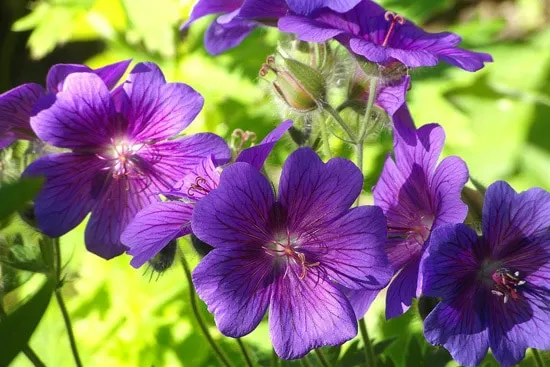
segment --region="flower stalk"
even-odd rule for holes
[[[365,367],[375,367],[376,363],[373,349],[372,344],[370,340],[364,319],[358,320],[361,337],[364,343],[365,361]]]
[[[247,366],[249,367],[253,367],[253,365],[254,365],[245,345],[241,339],[242,338],[236,338],[237,342],[245,360]]]

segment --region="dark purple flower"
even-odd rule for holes
[[[475,71],[481,69],[485,62],[493,61],[489,54],[474,52],[458,48],[461,38],[451,32],[433,33],[426,32],[401,16],[385,10],[381,6],[370,0],[362,0],[359,4],[349,11],[344,13],[340,13],[324,8],[314,12],[308,16],[303,16],[290,14],[279,19],[278,25],[279,29],[285,32],[295,33],[300,40],[314,42],[323,42],[334,38],[345,46],[353,53],[364,57],[369,61],[382,64],[392,63],[396,60],[409,67],[435,66],[438,62],[443,61],[469,71]]]
[[[418,276],[419,263],[424,248],[432,229],[447,223],[462,223],[467,214],[467,207],[461,200],[461,191],[468,178],[468,171],[464,162],[459,157],[449,157],[437,164],[445,139],[443,128],[435,123],[423,126],[417,130],[403,130],[411,135],[406,143],[398,131],[394,131],[394,143],[395,159],[387,158],[379,180],[373,190],[374,202],[383,210],[388,222],[388,240],[386,246],[386,251],[394,270],[399,272],[390,284],[387,292],[386,317],[391,318],[398,316],[407,311],[411,304],[413,298],[419,296],[421,288],[421,281]],[[350,293],[358,317],[362,317],[372,297],[369,293],[359,294]]]
[[[486,192],[482,215],[482,236],[478,236],[475,231],[463,224],[445,225],[435,230],[421,264],[423,279],[422,293],[442,300],[424,321],[424,333],[430,343],[444,346],[461,365],[472,366],[480,364],[490,347],[498,363],[505,367],[517,364],[524,358],[526,348],[550,349],[550,194],[542,189],[536,188],[517,194],[507,183],[500,181],[491,185]]]
[[[172,201],[154,203],[139,212],[122,233],[121,240],[123,244],[129,248],[128,253],[133,256],[131,265],[137,268],[143,265],[157,254],[173,240],[191,233],[191,220],[194,204],[205,196],[211,191],[218,187],[222,168],[217,166],[213,157],[206,157],[170,191],[165,193]],[[276,143],[292,125],[292,120],[287,120],[281,124],[269,134],[257,145],[243,150],[236,159],[237,162],[247,162],[259,170],[262,166]]]
[[[98,69],[93,70],[84,65],[76,64],[58,64],[53,66],[48,72],[46,84],[46,90],[38,84],[34,83],[24,84],[4,93],[0,97],[0,149],[5,147],[17,139],[32,140],[37,138],[30,125],[31,112],[37,101],[46,94],[54,94],[62,89],[63,81],[69,74],[77,72],[88,72],[97,74],[101,77],[109,89],[113,88],[125,72],[131,60],[125,60],[125,61],[114,63]]]
[[[379,290],[387,284],[392,273],[383,248],[386,236],[386,221],[379,207],[365,206],[350,209],[362,189],[363,178],[359,169],[350,161],[340,158],[333,158],[325,165],[311,148],[301,148],[290,155],[284,165],[280,181],[278,198],[274,194],[270,182],[254,167],[245,163],[236,163],[223,170],[219,186],[196,204],[192,220],[193,233],[200,239],[214,247],[193,272],[193,280],[199,295],[214,315],[217,326],[223,334],[233,337],[240,337],[249,333],[257,327],[269,307],[270,334],[276,353],[284,359],[300,358],[312,349],[325,345],[338,345],[354,337],[357,331],[357,324],[353,308],[339,286],[355,289]]]
[[[190,172],[201,160],[213,154],[220,163],[226,163],[230,157],[229,149],[221,138],[212,134],[197,134],[173,140],[168,140],[186,128],[201,110],[204,99],[195,91],[183,83],[167,83],[159,67],[150,63],[140,63],[132,70],[127,81],[112,95],[104,81],[94,73],[72,73],[65,78],[60,92],[45,97],[38,102],[30,124],[39,138],[54,146],[71,150],[71,152],[44,156],[31,164],[26,171],[26,175],[44,175],[47,181],[35,201],[35,210],[39,228],[49,236],[55,237],[65,234],[76,226],[91,212],[85,235],[86,246],[92,252],[107,259],[121,254],[126,249],[120,242],[120,233],[139,210],[159,199],[157,193],[169,190],[173,184]]]

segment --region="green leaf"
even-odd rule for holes
[[[397,340],[397,337],[391,337],[387,339],[377,343],[373,346],[373,350],[376,356],[377,355],[383,354],[383,353],[393,342]]]
[[[1,268],[2,272],[2,276],[0,284],[0,300],[3,294],[7,294],[25,284],[32,277],[33,273],[31,272],[18,270],[6,264],[2,264]]]
[[[410,340],[408,345],[405,362],[405,367],[418,367],[424,365],[423,360],[422,350],[420,345],[418,339],[413,335]]]
[[[16,211],[22,209],[28,201],[32,200],[39,191],[43,182],[43,178],[24,178],[19,181],[14,183],[3,185],[5,186],[0,187],[0,211],[0,221],[3,221],[7,219]]]
[[[345,352],[340,360],[339,359],[338,365],[341,366],[351,367],[363,365],[365,362],[365,355],[363,349],[359,347],[359,340],[356,339],[350,344],[348,348]]]
[[[8,247],[9,249],[6,255],[0,258],[0,262],[3,264],[8,265],[16,269],[21,270],[38,273],[48,273],[53,269],[52,265],[45,262],[39,245],[35,243],[25,243],[23,238],[18,234]]]
[[[0,366],[8,366],[11,362],[28,343],[33,333],[38,325],[48,306],[55,284],[52,280],[47,280],[42,286],[30,299],[0,322],[0,345],[2,345],[2,353],[0,353]]]

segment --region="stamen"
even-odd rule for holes
[[[391,21],[391,23],[387,32],[385,36],[385,38],[382,44],[382,47],[387,47],[388,43],[396,25],[398,23],[402,25],[405,23],[405,18],[400,15],[397,14],[390,11],[387,11],[384,16],[385,20],[387,21]]]
[[[290,266],[289,262],[291,260],[298,265],[299,265],[301,269],[298,278],[303,281],[307,275],[307,270],[320,265],[320,262],[308,263],[306,259],[306,255],[302,252],[296,250],[293,244],[290,243],[290,239],[287,239],[286,244],[284,244],[278,241],[272,241],[270,245],[262,246],[266,253],[268,255],[275,258],[284,258],[286,261],[285,266],[286,266],[283,278],[285,278],[288,274]]]
[[[201,176],[197,176],[194,184],[191,184],[187,191],[187,195],[191,197],[195,196],[194,195],[193,191],[199,193],[201,192],[205,194],[208,194],[210,190],[204,185],[207,183],[207,180]]]
[[[495,289],[491,290],[491,293],[500,297],[503,297],[503,302],[506,304],[510,298],[516,301],[520,296],[518,288],[527,282],[519,279],[520,274],[519,270],[512,273],[508,268],[499,268],[492,274],[492,278],[495,283]]]

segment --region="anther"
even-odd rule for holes
[[[205,194],[207,194],[209,191],[207,187],[204,186],[207,182],[207,180],[206,179],[200,176],[199,176],[195,178],[195,183],[191,184],[187,191],[187,195],[191,197],[195,196],[194,195],[194,192],[201,192]]]
[[[391,21],[391,23],[382,44],[382,47],[387,47],[389,41],[392,34],[397,23],[401,25],[402,25],[406,22],[405,18],[400,15],[397,14],[390,11],[387,11],[384,15],[385,20],[387,21]]]

